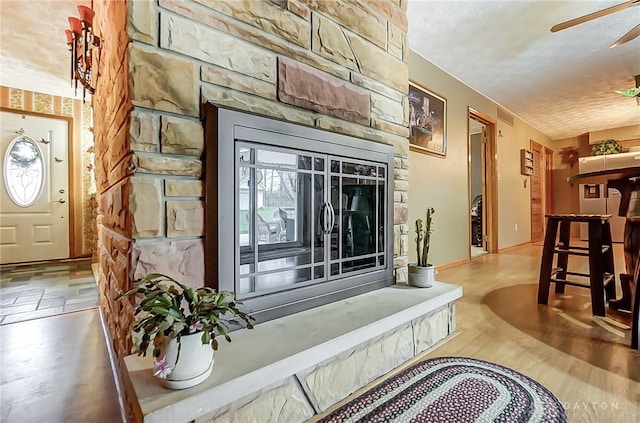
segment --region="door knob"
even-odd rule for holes
[[[62,193],[60,194],[65,193],[65,190],[63,189],[59,189],[59,193]]]
[[[59,203],[64,203],[67,201],[65,199],[61,198],[57,201],[59,201]]]

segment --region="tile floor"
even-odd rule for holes
[[[98,290],[92,271],[90,258],[80,260],[70,260],[19,265],[6,265],[0,266],[0,325],[35,319],[98,306]]]

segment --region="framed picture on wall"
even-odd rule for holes
[[[408,97],[410,113],[409,134],[410,148],[415,151],[442,156],[446,156],[446,99],[410,81]]]

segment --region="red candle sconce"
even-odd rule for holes
[[[83,86],[83,101],[87,91],[93,95],[95,91],[95,83],[93,70],[99,56],[100,38],[93,33],[93,21],[95,13],[92,9],[86,6],[79,5],[78,10],[80,18],[73,17],[69,17],[70,30],[65,30],[67,42],[71,55],[71,67],[70,71],[72,88],[75,84],[76,96],[79,82]]]

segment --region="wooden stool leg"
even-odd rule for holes
[[[631,328],[632,335],[631,340],[631,348],[636,350],[640,349],[640,254],[637,253],[635,263],[635,271],[634,275],[635,283],[635,293],[633,301],[633,306]]]
[[[549,218],[547,224],[545,235],[539,278],[538,297],[538,304],[548,305],[549,288],[553,262],[554,251],[558,226],[558,220],[554,218]]]
[[[600,316],[605,316],[604,277],[604,268],[602,248],[602,235],[603,225],[600,220],[590,220],[588,224],[589,234],[589,263],[590,285],[592,308],[593,315]]]
[[[616,294],[615,271],[614,264],[613,245],[610,225],[610,221],[606,220],[603,224],[602,241],[602,245],[608,245],[609,249],[604,254],[604,272],[608,274],[612,275],[610,280],[604,287],[607,301],[616,299]]]
[[[570,241],[571,221],[567,220],[562,220],[560,223],[559,241],[560,247],[568,249],[570,246]],[[558,252],[557,266],[558,270],[556,274],[556,279],[566,280],[566,274],[568,267],[568,262],[569,254],[565,252]],[[565,284],[560,282],[555,282],[555,293],[565,293]]]

